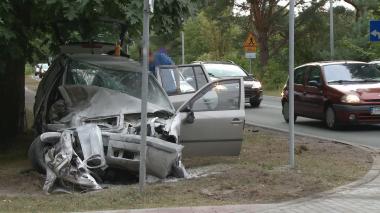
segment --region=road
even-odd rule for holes
[[[295,126],[295,132],[300,134],[311,135],[327,139],[339,141],[343,141],[376,148],[380,148],[380,125],[374,125],[350,127],[345,128],[342,130],[335,131],[327,129],[321,121],[306,118],[298,117]],[[250,124],[266,127],[274,128],[279,130],[288,131],[288,125],[282,118],[280,97],[264,96],[263,102],[259,108],[246,108],[246,122]]]

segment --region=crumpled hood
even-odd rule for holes
[[[341,92],[346,94],[351,93],[357,93],[361,98],[362,99],[366,100],[377,99],[377,100],[380,99],[380,83],[367,83],[365,84],[357,84],[329,85],[331,87]]]
[[[60,91],[71,114],[76,114],[76,116],[83,117],[91,118],[98,117],[109,116],[121,114],[126,114],[141,113],[141,100],[137,98],[130,95],[113,90],[101,87],[94,86],[72,85],[66,85],[61,87],[60,86]],[[162,109],[161,107],[150,103],[148,103],[148,113],[152,113]]]

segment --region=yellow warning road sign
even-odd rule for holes
[[[247,37],[247,38],[244,43],[243,45],[243,49],[244,48],[246,52],[256,52],[256,48],[257,46],[255,38],[252,32],[250,32]]]

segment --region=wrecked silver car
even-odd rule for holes
[[[39,135],[30,146],[29,153],[34,168],[41,172],[47,172],[47,178],[44,188],[49,193],[57,182],[64,187],[67,183],[79,185],[81,189],[90,190],[100,189],[96,179],[101,179],[104,172],[110,169],[123,169],[135,174],[138,172],[139,162],[141,91],[141,65],[127,58],[104,55],[82,54],[63,54],[57,57],[40,83],[35,99],[34,111],[36,131]],[[226,79],[213,82],[206,85],[202,88],[191,98],[175,111],[166,94],[154,76],[150,75],[148,101],[147,173],[162,178],[172,175],[178,177],[185,177],[186,173],[181,162],[182,152],[186,155],[192,156],[201,155],[239,155],[243,136],[244,116],[244,85],[241,79]]]

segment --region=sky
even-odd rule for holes
[[[334,7],[337,6],[343,6],[351,10],[354,10],[354,8],[350,5],[346,3],[342,0],[334,0],[334,4],[333,2]],[[281,5],[285,5],[290,1],[288,0],[281,0],[279,4]],[[236,8],[234,10],[235,15],[237,13],[248,15],[248,14],[243,13]],[[236,3],[240,3],[245,2],[245,0],[236,0]],[[325,9],[329,9],[329,2],[327,2],[325,6]],[[296,13],[299,12],[300,8],[296,8]],[[305,1],[309,1],[311,0],[307,0]]]

